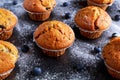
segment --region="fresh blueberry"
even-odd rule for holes
[[[103,50],[99,47],[94,47],[94,51],[97,53],[99,53]]]
[[[68,4],[69,3],[65,2],[63,4],[64,7],[68,6]]]
[[[66,13],[65,15],[65,19],[67,19],[71,18],[71,14],[70,13]]]
[[[115,21],[119,21],[120,19],[120,15],[116,15],[115,17]]]
[[[21,47],[21,51],[25,53],[27,53],[29,51],[29,47],[26,45],[24,45]]]
[[[113,33],[112,35],[112,39],[114,37],[116,37],[119,35],[117,33]]]
[[[117,11],[120,12],[120,10]]]
[[[39,67],[35,67],[33,70],[33,74],[36,75],[36,76],[41,74],[42,72],[41,68]]]
[[[17,4],[17,0],[14,0],[13,3],[13,5],[16,5]]]

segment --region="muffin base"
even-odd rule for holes
[[[45,11],[47,12],[36,13],[28,12],[28,14],[31,19],[35,21],[44,21],[48,19],[50,17],[51,11]]]
[[[36,44],[38,47],[42,49],[44,55],[52,57],[58,57],[63,55],[68,47],[63,49],[58,50],[54,50],[46,49],[37,44],[37,43],[35,39],[32,40],[36,43]]]
[[[111,76],[115,78],[120,80],[120,73],[118,73],[114,71],[113,71],[108,68],[108,71]]]
[[[0,34],[0,40],[5,40],[9,39],[12,35],[13,31],[13,29],[12,29],[8,31],[1,31]]]
[[[106,10],[109,5],[110,4],[98,4],[93,2],[89,0],[87,0],[87,4],[90,6],[97,6],[103,9],[104,10]]]
[[[107,67],[107,69],[110,75],[115,78],[120,80],[120,71],[118,71],[107,65],[106,62],[104,62],[106,67]]]
[[[13,70],[13,69],[9,70],[8,72],[4,73],[1,75],[0,76],[0,80],[3,80],[8,77]]]
[[[57,51],[50,51],[42,49],[43,53],[44,54],[51,57],[57,57],[61,56],[65,53],[65,49]]]
[[[4,80],[6,78],[11,74],[9,72],[9,74],[2,76],[0,76],[0,80]]]
[[[90,33],[91,32],[85,32],[81,30],[80,31],[81,35],[89,39],[95,39],[99,37],[100,37],[103,32],[104,31]]]

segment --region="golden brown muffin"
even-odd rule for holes
[[[6,9],[2,8],[0,8],[0,40],[6,40],[10,38],[12,34],[13,30],[13,29],[17,23],[17,21],[18,21],[16,16],[10,11]]]
[[[0,80],[2,80],[6,78],[11,72],[14,68],[15,66],[15,64],[18,58],[18,51],[16,47],[12,44],[8,42],[0,40]]]
[[[31,19],[37,21],[43,21],[49,18],[50,15],[52,10],[53,10],[56,5],[56,1],[54,0],[24,0],[23,5],[23,6],[27,11],[28,12]]]
[[[114,77],[120,79],[120,37],[115,37],[117,38],[114,38],[106,45],[105,46],[103,49],[103,54],[102,55],[104,59],[105,63],[109,73]]]
[[[60,55],[64,54],[66,48],[67,48],[74,42],[75,38],[73,30],[67,25],[62,22],[58,21],[54,21],[56,20],[52,21],[49,21],[45,22],[38,27],[35,31],[34,34],[34,38],[37,44],[41,47],[43,48],[41,49],[45,48],[43,49],[48,51],[43,51],[50,56],[53,56],[53,54],[56,58],[56,56],[60,56]]]
[[[111,23],[111,19],[109,15],[105,11],[98,7],[92,6],[88,6],[90,7],[86,7],[84,8],[79,10],[76,14],[74,19],[76,24],[80,29],[82,35],[88,38],[92,39],[97,38],[101,35],[102,31],[103,31],[109,28],[109,27]]]
[[[100,7],[105,10],[106,10],[107,7],[111,5],[114,1],[115,0],[87,0],[89,6],[96,6]]]

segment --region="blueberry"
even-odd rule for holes
[[[17,1],[15,0],[13,1],[13,5],[16,5],[17,3]]]
[[[68,6],[68,4],[69,3],[65,2],[63,4],[64,7]]]
[[[21,51],[25,53],[27,53],[29,51],[29,47],[26,45],[24,45],[21,47]]]
[[[120,15],[116,15],[115,17],[115,21],[119,21],[120,19]]]
[[[113,33],[112,35],[112,39],[114,37],[116,37],[119,35],[117,33]]]
[[[94,47],[94,51],[97,53],[99,53],[103,50],[99,47]]]
[[[42,72],[41,68],[39,67],[35,67],[33,70],[33,74],[36,75],[36,76],[41,74]]]
[[[71,14],[70,13],[66,13],[65,15],[65,19],[67,19],[71,18]]]
[[[113,33],[112,36],[113,37],[117,37],[117,33]]]
[[[120,12],[120,10],[117,11]]]
[[[117,11],[120,12],[120,10]]]

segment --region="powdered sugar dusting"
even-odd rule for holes
[[[101,58],[101,53],[94,53],[93,51],[94,47],[100,46],[99,47],[103,48],[104,45],[109,41],[109,37],[115,32],[120,33],[120,28],[116,25],[120,23],[118,22],[112,22],[111,28],[103,33],[101,37],[97,39],[93,40],[91,40],[87,39],[80,35],[80,34],[76,29],[74,30],[74,28],[76,28],[74,21],[74,17],[77,11],[82,8],[86,6],[86,0],[55,0],[57,1],[57,5],[53,11],[52,11],[50,19],[47,20],[58,20],[63,22],[69,25],[73,29],[76,35],[76,39],[74,43],[70,48],[66,50],[66,53],[62,56],[57,58],[53,58],[47,57],[43,55],[41,49],[40,50],[33,41],[33,33],[38,26],[44,22],[40,22],[32,21],[29,17],[27,13],[23,8],[22,4],[23,0],[17,0],[18,2],[18,4],[14,5],[11,3],[14,1],[10,0],[9,1],[5,0],[1,0],[0,5],[2,7],[6,8],[10,10],[15,14],[17,15],[18,19],[18,23],[14,29],[13,35],[8,41],[12,42],[17,48],[18,48],[20,57],[19,57],[18,61],[14,70],[11,74],[7,79],[8,80],[113,80],[106,70],[102,59]],[[32,71],[35,66],[36,68],[36,66],[41,68],[42,72],[41,75],[37,76],[33,75]],[[23,53],[21,50],[22,45],[26,45],[30,48],[28,52],[27,53]],[[109,14],[113,17],[113,15],[118,14],[117,11],[115,14],[112,7],[108,10],[108,13],[110,9],[111,12]],[[71,18],[67,19],[66,20],[64,16],[66,12],[71,14]],[[83,67],[81,67],[81,70],[76,70],[78,69],[73,67],[73,66],[77,66],[79,65],[83,65]],[[67,7],[63,7],[63,2],[68,2],[69,5]],[[120,5],[116,3],[119,2],[119,0],[116,0],[115,4],[118,5]],[[84,4],[85,2],[85,6]]]

